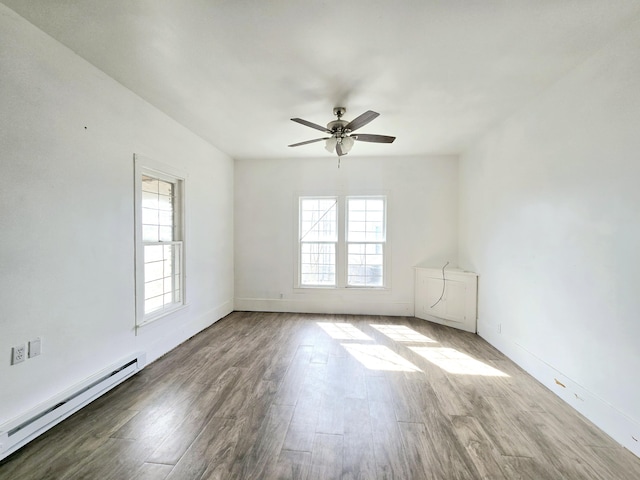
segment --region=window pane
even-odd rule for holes
[[[172,226],[173,224],[173,212],[169,210],[170,211],[166,211],[160,210],[162,211],[158,211],[159,225],[166,226]]]
[[[154,280],[158,280],[163,278],[163,273],[164,271],[163,266],[164,262],[161,261],[157,262],[145,263],[145,273],[144,277],[145,279],[145,283],[147,283]]]
[[[173,239],[173,228],[169,226],[162,226],[158,228],[159,234],[159,240],[162,241],[172,241]]]
[[[156,206],[161,210],[169,210],[169,211],[173,209],[173,197],[162,195],[158,195],[156,198]]]
[[[149,299],[163,294],[164,289],[163,280],[161,279],[145,283],[145,294],[144,292],[145,299]]]
[[[142,207],[145,208],[157,209],[158,207],[158,195],[154,193],[143,191],[142,194]]]
[[[348,244],[347,249],[347,284],[351,286],[383,286],[383,263],[382,244]]]
[[[163,307],[163,298],[162,296],[158,296],[147,300],[146,299],[144,303],[145,307],[145,314],[151,313],[160,309]]]
[[[171,196],[173,195],[173,184],[169,182],[160,180],[158,182],[158,192],[160,195]]]
[[[337,199],[332,198],[328,199],[316,199],[306,198],[300,200],[300,239],[306,241],[337,241]]]
[[[144,248],[144,263],[155,262],[163,259],[163,250],[161,245],[146,245]]]
[[[142,225],[142,238],[143,242],[155,242],[159,241],[159,230],[157,226],[153,225]]]
[[[148,176],[144,175],[142,177],[142,191],[145,192],[150,192],[157,193],[158,191],[158,180]]]
[[[327,286],[331,286],[335,285],[335,273],[336,269],[335,262],[335,257],[336,245],[333,243],[303,243],[301,246],[301,283],[304,285]]]
[[[378,198],[357,199],[349,198],[347,202],[348,217],[347,236],[348,241],[354,242],[369,241],[384,241],[386,236],[385,227],[384,208],[385,200]]]
[[[142,223],[145,225],[158,225],[158,220],[159,218],[157,209],[143,208],[142,211]]]
[[[145,309],[145,313],[172,305],[181,303],[180,277],[179,268],[181,253],[181,243],[175,243],[170,245],[145,245],[145,284],[144,289]],[[151,307],[154,310],[146,310]]]

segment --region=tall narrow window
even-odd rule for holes
[[[384,197],[347,197],[347,286],[380,287],[384,286],[384,249],[386,241],[386,203]]]
[[[304,286],[336,286],[336,255],[338,238],[337,225],[337,198],[329,197],[314,198],[304,197],[300,199],[299,213],[300,269],[300,284]]]
[[[136,274],[137,304],[137,324],[139,325],[159,317],[184,305],[183,232],[183,179],[166,173],[143,167],[136,162],[137,244],[136,252],[137,262]]]

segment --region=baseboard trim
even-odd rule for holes
[[[234,309],[238,311],[253,311],[297,313],[338,314],[371,315],[402,316],[413,316],[415,304],[407,302],[374,302],[367,300],[357,301],[338,299],[329,299],[325,298],[314,300],[251,298],[236,298],[234,302]]]
[[[640,458],[640,424],[598,396],[594,394],[517,343],[509,339],[502,334],[495,332],[490,328],[479,329],[478,334],[488,342],[503,353],[563,400],[597,426],[616,441]]]

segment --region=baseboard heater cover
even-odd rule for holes
[[[127,357],[94,375],[62,394],[28,412],[24,415],[0,427],[0,460],[5,458],[43,433],[62,421],[139,371],[145,366],[146,356],[143,352]]]

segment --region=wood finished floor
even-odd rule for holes
[[[153,479],[447,479],[640,479],[640,460],[613,441],[479,337],[411,318],[365,316],[278,314],[235,312],[202,332],[0,463],[0,479]]]

